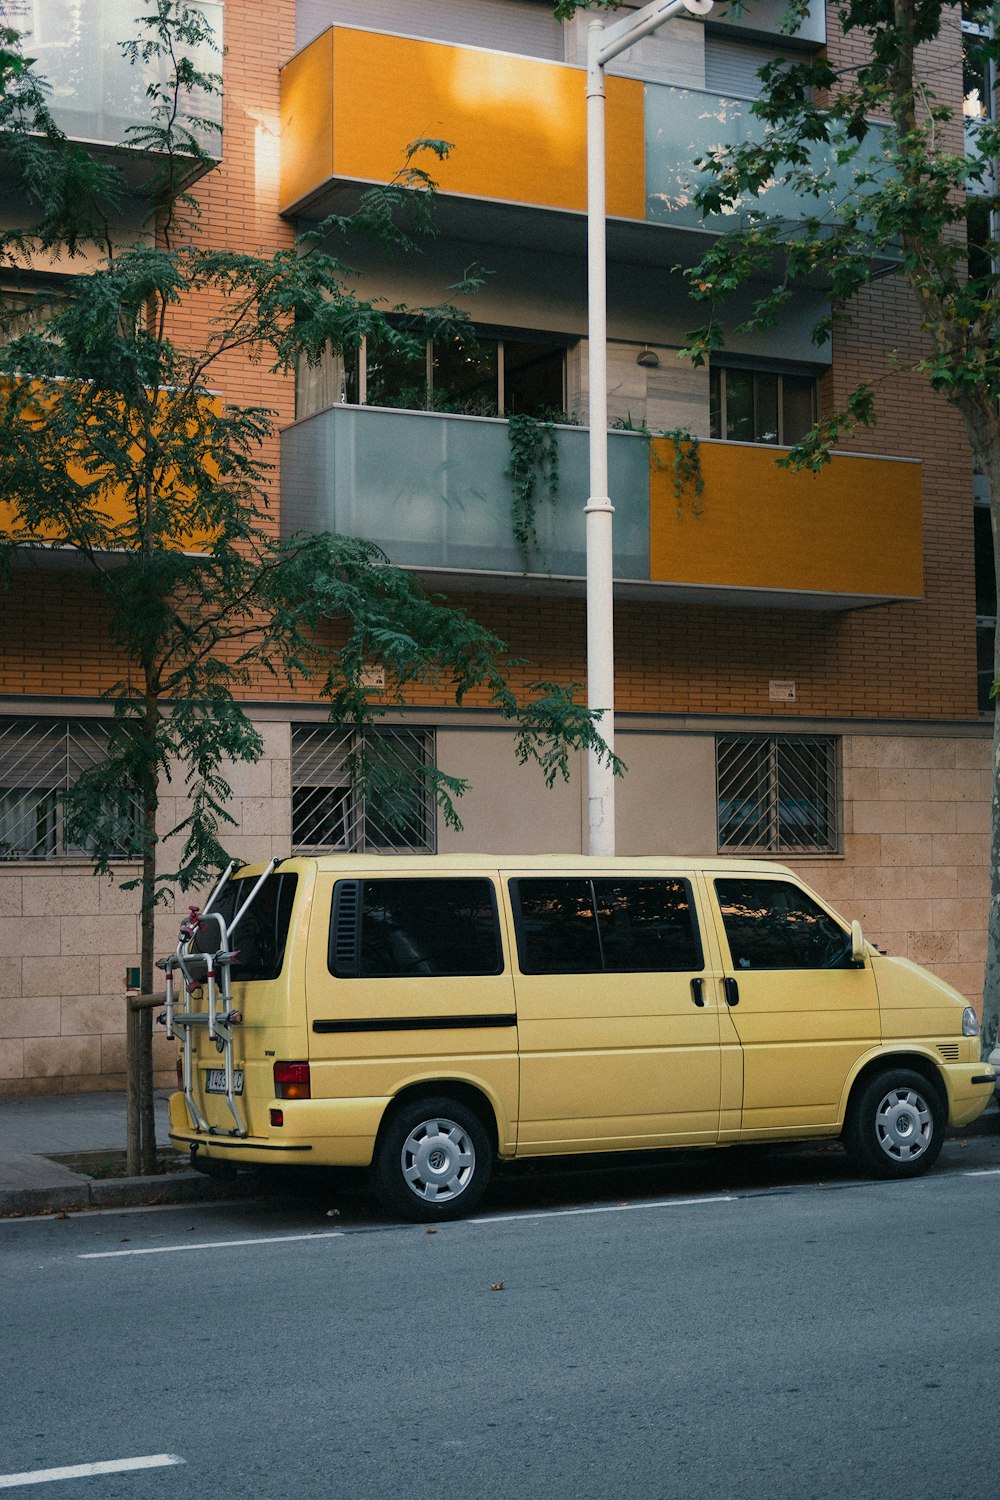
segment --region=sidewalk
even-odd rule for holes
[[[0,1217],[62,1210],[128,1206],[157,1202],[176,1202],[233,1196],[235,1184],[220,1183],[188,1169],[158,1176],[92,1178],[51,1157],[124,1153],[126,1142],[125,1095],[117,1092],[68,1095],[0,1096]],[[159,1150],[168,1148],[167,1091],[158,1091],[154,1097],[156,1139]]]
[[[256,1190],[250,1175],[224,1183],[186,1169],[163,1175],[142,1177],[92,1178],[71,1169],[54,1157],[124,1152],[126,1142],[125,1097],[123,1093],[91,1093],[79,1095],[0,1096],[0,1217],[37,1214],[48,1211],[106,1208],[246,1196]],[[995,1136],[1000,1128],[1000,1114],[993,1100],[978,1121],[953,1134],[960,1137]],[[168,1147],[167,1091],[158,1091],[154,1099],[157,1148]]]

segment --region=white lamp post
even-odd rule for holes
[[[612,504],[608,494],[606,235],[605,67],[610,61],[671,18],[684,12],[702,18],[712,9],[713,0],[655,0],[607,27],[596,17],[588,27],[587,119],[588,189],[588,341],[590,494],[586,508],[587,578],[587,650],[588,706],[600,715],[598,726],[608,748],[614,749],[614,678]],[[593,750],[588,758],[588,807],[589,853],[607,857],[615,853],[614,775]]]

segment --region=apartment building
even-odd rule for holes
[[[674,19],[611,66],[608,87],[608,310],[609,460],[614,519],[617,748],[629,769],[617,792],[617,850],[625,854],[754,852],[789,862],[881,945],[923,963],[978,1001],[985,947],[990,729],[976,654],[997,608],[975,546],[988,546],[959,420],[908,371],[921,346],[910,299],[887,263],[830,347],[809,337],[827,294],[822,284],[797,292],[770,330],[740,336],[737,302],[725,350],[704,369],[681,357],[687,333],[699,320],[679,268],[692,263],[725,222],[703,222],[690,204],[693,158],[751,130],[757,67],[790,47],[849,53],[817,2],[795,40],[779,36],[780,0],[761,0],[741,18]],[[398,173],[409,142],[431,137],[452,143],[447,160],[429,165],[438,183],[437,234],[411,256],[350,242],[343,256],[387,307],[437,305],[474,265],[487,273],[466,307],[476,340],[427,341],[419,356],[403,359],[372,343],[286,380],[249,364],[230,368],[224,396],[279,411],[273,510],[283,531],[334,530],[364,537],[496,631],[524,661],[519,680],[585,681],[585,517],[588,434],[583,16],[563,25],[537,0],[232,0],[207,6],[224,38],[224,132],[219,164],[198,182],[203,243],[275,249]],[[19,1092],[115,1087],[123,1081],[123,982],[139,946],[135,901],[61,843],[57,793],[100,752],[114,670],[85,579],[56,556],[18,569],[0,613],[0,1091]],[[457,833],[419,796],[403,832],[353,796],[347,777],[348,735],[327,723],[322,703],[272,687],[249,705],[267,746],[263,762],[234,769],[235,856],[366,847],[442,851],[582,851],[587,839],[585,767],[550,791],[535,768],[516,764],[512,731],[475,700],[457,710],[437,688],[423,687],[378,732],[401,766],[435,765],[470,780]],[[117,43],[132,31],[129,0],[116,0],[68,47],[58,0],[23,0],[40,69],[54,81],[56,115],[69,134],[111,151],[124,132]],[[777,453],[862,377],[878,383],[880,418],[817,476],[775,467]],[[519,547],[512,523],[512,444],[527,417],[545,421],[527,439],[554,448],[559,482],[536,490],[532,544]],[[959,21],[939,46],[962,119],[961,35]],[[678,471],[676,429],[698,436],[701,492]],[[796,202],[776,187],[773,211],[794,217]],[[142,171],[133,163],[136,222],[142,218]],[[162,915],[163,946],[173,943],[177,918]]]

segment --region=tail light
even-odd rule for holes
[[[307,1099],[311,1098],[309,1062],[276,1062],[273,1069],[275,1090],[275,1096],[280,1099],[290,1100],[299,1099]]]

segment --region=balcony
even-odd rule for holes
[[[49,105],[56,123],[70,139],[88,144],[99,154],[115,159],[132,190],[141,194],[156,170],[156,159],[146,151],[127,147],[127,132],[132,127],[150,124],[146,87],[156,80],[155,64],[131,66],[120,45],[140,35],[135,18],[143,9],[131,0],[102,0],[101,4],[67,7],[64,0],[33,0],[30,27],[24,26],[26,53],[36,60],[36,72],[50,85]],[[191,114],[221,123],[221,96],[195,95],[188,100]],[[219,0],[200,1],[199,9],[212,25],[221,50],[223,7]],[[202,147],[214,161],[221,158],[221,135],[206,127],[195,132]],[[222,55],[205,49],[193,58],[200,70],[222,72]],[[188,183],[208,169],[192,165]]]
[[[673,451],[671,442],[617,431],[609,439],[609,488],[615,507],[614,572],[619,596],[793,608],[842,610],[922,596],[921,465],[912,461],[840,455],[818,476],[775,468],[776,449],[724,442],[704,442],[699,450],[705,489],[697,504],[673,493]],[[431,585],[486,591],[583,593],[585,573],[584,506],[588,492],[588,435],[585,428],[558,427],[559,494],[552,503],[539,491],[537,511],[538,544],[525,562],[512,539],[508,433],[504,420],[338,405],[292,425],[282,435],[281,533],[337,531],[372,541]],[[878,545],[871,540],[871,495],[880,495]]]
[[[118,435],[110,445],[114,452],[105,462],[86,436],[85,425],[76,421],[66,407],[52,402],[51,387],[35,380],[28,386],[34,402],[20,416],[30,434],[44,435],[52,406],[64,432],[69,425],[83,435],[76,446],[67,438],[59,443],[59,452],[65,455],[65,473],[72,487],[53,487],[65,509],[58,518],[27,523],[13,501],[0,499],[0,539],[13,545],[15,565],[50,570],[71,569],[84,565],[85,552],[77,542],[84,535],[93,551],[101,553],[108,567],[137,555],[141,547],[145,512],[144,476],[138,448],[128,446],[129,423],[118,422]],[[153,519],[164,550],[198,556],[211,551],[214,531],[204,522],[204,512],[193,514],[197,496],[176,468],[165,464],[159,469],[158,492],[169,506],[166,519]],[[118,464],[118,455],[124,451],[134,455],[135,467],[130,484]],[[202,402],[207,415],[218,415],[222,405],[219,396],[206,396]],[[216,466],[209,450],[199,464],[203,472],[213,473]],[[101,415],[107,419],[112,413],[105,403]]]
[[[583,255],[585,246],[586,175],[584,70],[545,60],[334,25],[320,35],[282,69],[282,156],[279,201],[284,215],[318,217],[345,206],[344,196],[371,182],[389,182],[399,170],[407,142],[436,136],[453,144],[448,159],[432,166],[439,190],[437,216],[442,229],[457,236]],[[704,240],[733,225],[732,217],[705,224],[691,204],[694,159],[734,140],[760,138],[764,127],[750,112],[750,101],[629,77],[607,77],[607,187],[609,254],[635,261],[662,261],[664,226],[678,231],[677,241]],[[795,222],[824,204],[777,185],[747,205]],[[832,200],[847,188],[851,176],[836,168],[832,150],[817,148],[817,164],[826,176],[825,194]]]

